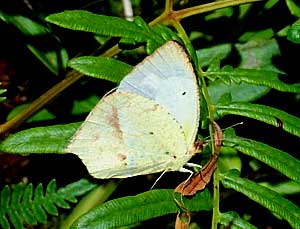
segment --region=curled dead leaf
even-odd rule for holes
[[[188,180],[181,183],[175,188],[175,192],[181,193],[184,196],[193,195],[197,192],[203,190],[210,181],[213,173],[215,171],[217,164],[218,157],[221,147],[222,142],[223,134],[221,129],[216,122],[212,121],[212,124],[215,131],[214,134],[214,153],[211,158],[205,165],[201,171],[192,177]]]
[[[179,212],[177,215],[175,225],[175,229],[188,229],[189,227],[190,222],[191,218],[190,213],[188,212]]]

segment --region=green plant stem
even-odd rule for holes
[[[103,53],[102,52],[101,57],[112,57],[116,55],[122,51],[122,50],[118,48],[118,45],[115,45],[109,49]]]
[[[169,12],[173,10],[173,6],[174,0],[166,0],[165,3],[165,7],[164,11],[165,11]]]
[[[214,173],[213,180],[213,186],[214,190],[213,195],[213,209],[212,224],[211,228],[213,229],[217,229],[218,227],[218,223],[220,220],[219,201],[220,203],[220,192],[219,188],[220,180],[220,176],[218,167],[217,167]]]
[[[218,167],[217,167],[214,173],[213,186],[214,187],[213,192],[213,211],[212,224],[211,228],[213,229],[217,229],[218,224],[219,220],[219,193],[220,195],[219,186],[219,181],[220,183],[219,176],[219,172]],[[201,91],[206,102],[207,107],[208,111],[208,119],[210,120],[214,120],[213,113],[213,107],[209,96],[208,91],[205,80],[204,79],[203,72],[198,68],[197,70],[200,81],[201,88],[202,90]],[[210,124],[209,129],[209,134],[211,139],[214,139],[214,131],[211,124]],[[212,155],[216,153],[215,150],[215,144],[211,144],[212,154]],[[200,64],[196,65],[199,66],[199,65]]]
[[[162,23],[167,25],[171,24],[173,24],[169,22],[173,20],[179,21],[183,19],[184,18],[199,14],[208,12],[227,7],[250,3],[259,1],[263,1],[261,0],[226,0],[222,1],[219,1],[201,5],[184,9],[176,11],[173,11],[171,7],[165,8],[164,12],[159,16],[151,22],[150,21],[149,25],[154,25],[158,23]]]
[[[262,1],[260,0],[225,0],[223,1],[218,1],[210,3],[197,6],[188,8],[182,10],[176,11],[174,11],[173,15],[176,19],[180,20],[184,18],[199,14],[212,11],[219,9],[228,7],[233,6],[249,3],[253,2]]]
[[[189,52],[189,53],[198,63],[197,58],[197,57],[192,45],[189,38],[184,29],[180,23],[181,22],[173,20],[172,22],[172,26],[176,29],[179,35],[183,41],[185,46]],[[196,63],[195,63],[196,65],[198,64]]]
[[[81,216],[89,211],[107,200],[108,198],[114,191],[117,187],[119,183],[113,180],[110,180],[105,184],[98,187],[93,190],[80,201],[73,210],[68,216],[62,223],[60,226],[61,229],[66,229],[70,228],[73,223]]]

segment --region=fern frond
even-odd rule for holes
[[[102,57],[85,56],[81,57],[73,58],[68,64],[70,67],[84,74],[89,76],[106,80],[113,82],[119,83],[125,75],[127,75],[133,68],[133,67],[125,63],[112,58]]]
[[[234,68],[231,66],[227,65],[221,68],[219,59],[215,59],[210,65],[205,74],[211,80],[221,79],[224,83],[228,84],[234,83],[238,84],[242,83],[246,83],[254,85],[265,86],[280,91],[285,92],[300,93],[300,83],[291,84],[287,84],[279,80],[278,76],[279,72],[272,70],[256,69]]]
[[[239,177],[239,173],[235,170],[232,170],[224,174],[221,174],[221,181],[226,188],[231,188],[239,192],[268,209],[272,212],[288,222],[293,228],[300,228],[300,208],[292,202],[279,194],[271,190],[245,178]]]
[[[300,20],[298,20],[292,24],[287,33],[287,39],[297,44],[299,44],[300,42],[300,35],[299,37],[300,31]]]
[[[60,125],[56,125],[45,127],[41,127],[33,128],[22,131],[15,134],[11,134],[8,138],[0,142],[0,150],[1,152],[22,154],[23,155],[47,153],[65,153],[65,148],[67,143],[70,138],[75,132],[78,127],[79,127],[80,123],[70,123],[72,124]]]
[[[155,49],[159,47],[163,44],[168,40],[172,39],[179,40],[179,37],[167,27],[161,25],[154,29],[147,24],[142,18],[138,17],[132,22],[120,18],[102,15],[94,14],[86,11],[80,10],[74,10],[70,11],[66,11],[50,15],[46,19],[46,21],[68,29],[94,33],[97,34],[114,37],[120,37],[121,39],[120,43],[127,43],[131,44],[142,43],[146,43],[146,49],[147,53],[152,53]]]
[[[236,228],[243,228],[252,229],[256,229],[258,228],[251,224],[247,221],[239,216],[237,212],[233,211],[228,212],[222,213],[220,215],[220,224],[221,224],[227,227]]]
[[[45,195],[43,189],[43,185],[39,184],[34,191],[32,183],[26,185],[22,183],[17,184],[13,189],[6,185],[0,193],[0,227],[7,229],[12,227],[17,229],[25,227],[22,225],[36,225],[39,223],[47,223],[47,214],[58,216],[58,207],[66,209],[70,208],[69,202],[76,203],[77,201],[76,197],[82,195],[97,186],[84,179],[82,179],[57,190],[56,181],[53,179],[47,186]]]
[[[287,132],[296,136],[300,136],[300,119],[297,117],[275,108],[258,104],[254,104],[239,102],[235,102],[237,103],[232,103],[224,106],[222,105],[217,105],[216,108],[217,108],[216,112],[218,117],[222,117],[229,114],[234,115],[239,115],[258,120],[267,123],[276,127],[281,128]]]
[[[133,196],[127,196],[112,200],[96,207],[76,220],[72,226],[72,228],[98,228],[113,229],[135,224],[145,220],[173,213],[178,213],[179,209],[178,204],[174,200],[174,196],[177,200],[181,199],[178,193],[175,197],[173,189],[158,189],[156,190],[152,190]],[[184,199],[184,206],[191,211],[207,211],[211,210],[211,193],[206,189],[190,198]]]

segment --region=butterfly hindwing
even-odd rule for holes
[[[187,151],[187,146],[183,130],[179,124],[167,111],[155,102],[136,94],[122,91],[118,91],[109,95],[101,100],[92,111],[73,139],[71,143],[68,147],[68,151],[75,153],[79,156],[92,175],[98,178],[123,177],[127,177],[158,172],[165,170],[179,170],[191,157]]]

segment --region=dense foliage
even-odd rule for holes
[[[198,1],[176,1],[166,0],[163,6],[163,1],[131,1],[134,14],[134,20],[121,2],[112,1],[92,2],[84,7],[80,1],[49,6],[47,1],[25,2],[13,6],[9,3],[0,5],[0,16],[8,45],[2,48],[0,71],[1,132],[0,151],[0,225],[4,228],[21,228],[27,225],[53,225],[68,228],[72,225],[76,228],[93,227],[102,228],[135,227],[140,228],[159,225],[159,229],[189,224],[193,228],[215,228],[219,225],[232,228],[300,228],[300,211],[299,207],[300,183],[299,139],[300,135],[300,86],[298,61],[300,37],[300,8],[297,0],[272,1],[242,0],[207,1],[200,6]],[[199,83],[201,109],[199,139],[207,136],[208,146],[192,161],[203,165],[209,159],[214,147],[211,120],[216,121],[225,130],[217,169],[211,182],[204,190],[189,198],[174,194],[173,189],[187,177],[183,174],[165,173],[152,190],[150,188],[160,174],[125,179],[121,182],[114,180],[96,180],[90,177],[78,157],[66,154],[66,146],[83,119],[103,95],[116,86],[134,65],[169,40],[175,40],[186,48],[194,65]],[[85,195],[75,207],[76,196]],[[58,216],[47,220],[47,214]],[[16,66],[8,66],[9,61],[14,62]],[[59,211],[56,206],[69,210]],[[8,70],[15,67],[18,73]],[[57,190],[56,183],[52,179],[56,180],[60,186]],[[88,177],[89,181],[81,178]],[[43,192],[43,185],[47,190]]]

